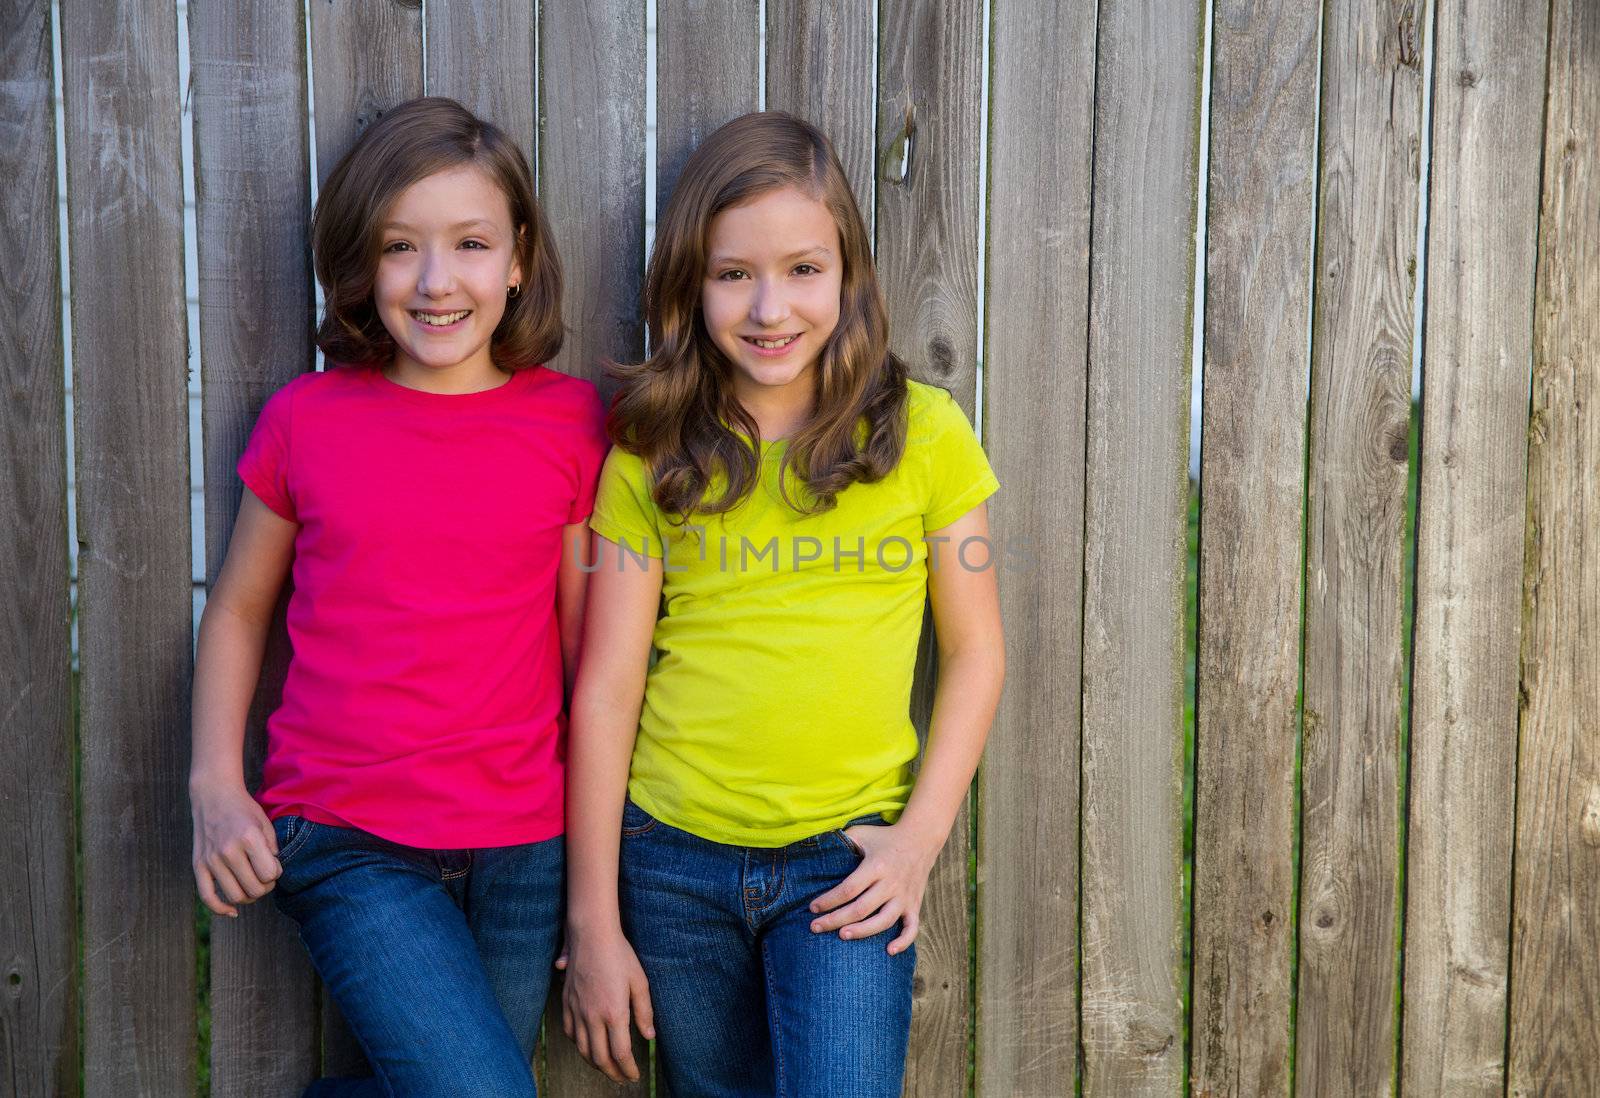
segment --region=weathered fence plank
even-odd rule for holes
[[[685,161],[700,142],[722,124],[759,106],[759,48],[760,24],[758,0],[659,0],[657,8],[657,61],[656,202],[658,210],[664,210]]]
[[[337,4],[324,0],[311,0],[311,43],[316,132],[316,168],[320,184],[367,126],[389,108],[423,93],[421,10],[416,0],[370,0],[357,4]],[[362,1052],[331,998],[323,993],[323,1073],[329,1075],[357,1075],[369,1072]]]
[[[189,8],[195,162],[205,477],[206,576],[209,587],[220,570],[242,493],[234,466],[262,405],[275,390],[312,365],[312,298],[307,246],[309,153],[306,131],[306,74],[303,12],[293,7],[261,1],[230,6],[195,4]],[[239,920],[211,920],[211,1094],[217,1098],[294,1098],[319,1071],[315,977],[292,923],[278,913],[270,899],[242,908]],[[274,631],[246,728],[246,776],[254,789],[265,750],[265,720],[279,700],[290,649],[281,622]]]
[[[1082,1036],[1085,1096],[1176,1094],[1182,1081],[1182,937],[1184,613],[1188,411],[1190,403],[1202,3],[1178,10],[1141,2],[1102,4],[1099,19],[1094,134],[1094,212],[1090,283],[1088,413],[1085,481],[1082,804]]]
[[[767,0],[767,62],[766,107],[795,114],[819,126],[831,139],[855,194],[860,211],[870,230],[874,214],[874,72],[877,43],[874,33],[872,5],[827,3],[822,0]]]
[[[535,157],[534,4],[499,0],[454,0],[423,5],[427,43],[424,82],[427,94],[452,97],[475,113],[493,122],[518,144],[531,159]]]
[[[311,0],[311,45],[315,110],[317,168],[319,185],[367,126],[389,108],[423,93],[421,4],[413,0],[365,0],[361,3],[343,4],[325,0]]]
[[[1083,484],[1095,35],[1093,7],[1055,8],[1038,17],[1024,5],[998,3],[993,9],[985,376],[985,437],[1003,491],[990,502],[995,543],[1016,551],[1000,554],[999,582],[1007,634],[1008,680],[978,781],[978,982],[977,1093],[995,1098],[1066,1093],[1077,1070],[1077,934],[1080,683],[1083,589]]]
[[[1296,699],[1300,668],[1303,485],[1317,85],[1319,2],[1303,0],[1274,7],[1238,0],[1221,0],[1214,9],[1201,504],[1194,891],[1193,1086],[1198,1093],[1285,1094],[1289,1083],[1291,986],[1293,975]]]
[[[71,267],[80,607],[85,1095],[169,1098],[193,1093],[196,1052],[194,909],[186,787],[192,615],[183,242],[175,8],[152,0],[113,5],[63,0],[61,14]]]
[[[1380,5],[1329,0],[1324,23],[1319,210],[1313,342],[1305,610],[1303,792],[1296,1093],[1330,1098],[1393,1093],[1395,1069],[1403,639],[1404,527],[1407,484],[1424,59],[1421,54],[1425,0],[1396,0]]]
[[[548,216],[564,265],[563,316],[568,333],[555,367],[604,385],[604,362],[639,362],[644,348],[640,292],[643,276],[646,71],[646,38],[643,8],[634,0],[545,0],[541,7],[539,74],[541,132],[538,145],[540,200]],[[584,1062],[561,1030],[560,983],[553,988],[545,1026],[546,1087],[553,1096],[647,1095],[649,1047],[635,1035],[635,1056],[646,1076],[638,1086],[621,1089]]]
[[[1525,527],[1526,427],[1548,5],[1528,0],[1494,7],[1444,0],[1437,7],[1417,568],[1401,1090],[1412,1094],[1489,1095],[1503,1092],[1518,697],[1519,616]]]
[[[0,904],[0,1078],[17,1098],[78,1092],[77,908],[74,865],[75,832],[65,423],[50,3],[36,0],[0,9],[0,160],[0,244],[9,260],[0,272],[0,294],[8,304],[0,316],[0,382],[8,400],[0,447],[0,699],[0,859],[7,877]]]
[[[975,410],[977,339],[977,223],[981,120],[982,6],[978,0],[959,0],[935,7],[906,0],[887,0],[881,7],[878,95],[879,171],[876,198],[877,265],[890,319],[891,344],[917,378],[948,388],[970,417]],[[964,804],[931,877],[923,908],[906,1091],[907,1095],[964,1094],[968,1072],[970,915],[967,874],[970,816]],[[926,730],[931,698],[931,647],[925,643],[913,710],[920,730]]]
[[[1600,646],[1593,624],[1600,616],[1600,414],[1600,148],[1600,6],[1584,0],[1557,0],[1552,9],[1534,351],[1532,414],[1528,461],[1528,528],[1523,590],[1522,721],[1518,779],[1508,1093],[1519,1098],[1590,1091],[1600,1074],[1600,740],[1593,723],[1600,708]]]

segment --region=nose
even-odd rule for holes
[[[421,295],[431,298],[447,296],[454,290],[454,273],[448,254],[430,249],[424,251],[418,274],[417,290]]]
[[[750,314],[752,322],[761,327],[772,327],[780,323],[790,315],[790,309],[781,286],[776,281],[762,279],[758,280],[751,303]]]

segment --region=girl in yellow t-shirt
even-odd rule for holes
[[[654,355],[627,369],[609,424],[614,441],[590,524],[595,534],[586,634],[570,722],[567,801],[569,970],[563,1006],[564,1027],[593,1064],[617,1081],[637,1078],[628,1021],[655,1037],[667,1087],[678,1095],[899,1095],[909,1028],[915,942],[925,885],[976,767],[1002,686],[1003,648],[985,502],[998,485],[966,418],[945,392],[912,381],[891,351],[865,227],[832,146],[816,128],[780,112],[749,113],[717,130],[689,159],[665,212],[646,282],[646,308]],[[929,599],[941,657],[927,750],[914,786],[910,769],[919,745],[908,713],[918,639]]]

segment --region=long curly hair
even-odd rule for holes
[[[868,234],[847,179],[829,140],[813,125],[781,111],[747,113],[713,132],[688,159],[660,223],[646,279],[644,303],[653,354],[641,364],[611,366],[621,385],[607,424],[616,445],[643,458],[653,476],[653,500],[667,515],[714,514],[732,510],[754,490],[761,469],[759,426],[733,395],[733,366],[712,341],[702,317],[701,288],[707,271],[709,228],[717,214],[777,189],[794,188],[824,203],[840,235],[843,265],[839,320],[817,360],[814,412],[791,437],[779,471],[779,488],[787,504],[806,514],[832,509],[838,494],[853,483],[879,481],[896,467],[905,451],[907,368],[889,349],[887,315],[873,267]]]
[[[382,242],[381,226],[396,199],[411,185],[438,172],[472,163],[506,195],[516,235],[516,256],[524,277],[519,295],[509,301],[490,342],[492,361],[508,371],[529,367],[553,359],[563,340],[561,313],[562,270],[548,224],[535,197],[528,162],[514,140],[449,97],[420,97],[400,104],[373,122],[336,166],[321,189],[311,228],[315,273],[324,290],[326,305],[316,342],[330,360],[349,365],[383,366],[392,360],[397,346],[378,315],[373,295]]]

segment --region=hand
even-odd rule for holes
[[[191,802],[194,828],[193,866],[198,892],[206,907],[216,914],[237,918],[239,905],[253,902],[270,892],[281,873],[275,834],[269,818],[241,784],[211,785],[191,782]]]
[[[575,1042],[581,1055],[615,1083],[637,1082],[641,1076],[633,1055],[629,1026],[630,1009],[644,1038],[654,1038],[653,1015],[647,980],[632,948],[618,926],[596,937],[573,934],[569,928],[565,950],[568,971],[562,995],[563,1031]]]
[[[858,824],[843,833],[865,853],[861,864],[840,883],[811,902],[810,911],[821,916],[813,920],[810,928],[815,934],[837,930],[841,939],[869,938],[902,922],[902,932],[887,945],[887,953],[899,954],[915,941],[920,928],[920,909],[929,875],[943,841],[934,844],[903,829],[903,825],[876,825]]]

